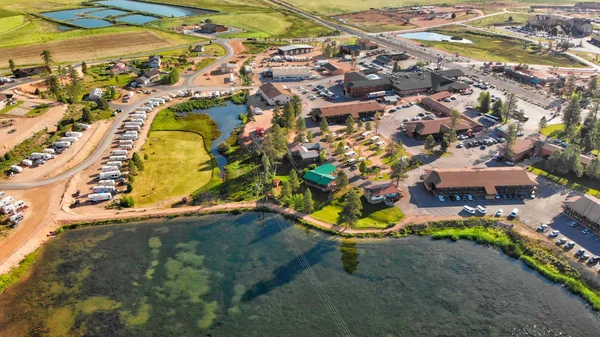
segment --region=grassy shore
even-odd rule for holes
[[[476,20],[471,21],[467,23],[469,25],[482,28],[482,27],[499,26],[518,25],[522,25],[527,23],[530,16],[529,14],[519,13],[504,13]],[[509,19],[512,18],[512,20]]]
[[[37,250],[32,253],[28,255],[20,262],[18,266],[9,271],[8,273],[0,275],[0,293],[3,293],[7,288],[16,283],[26,274],[35,263],[37,257],[39,253],[39,250]]]

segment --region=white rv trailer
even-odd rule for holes
[[[21,161],[21,164],[24,166],[32,166],[33,164],[33,162],[32,161],[28,159],[25,159]]]
[[[105,164],[109,166],[115,166],[120,167],[124,164],[123,163],[122,161],[109,161]]]
[[[101,169],[102,172],[107,172],[118,171],[119,169],[119,167],[117,166],[102,166]]]
[[[66,148],[70,147],[72,143],[68,141],[57,141],[59,142],[54,142],[53,145],[56,148]]]
[[[17,173],[21,173],[23,170],[23,168],[17,165],[14,165],[10,167],[10,171]]]
[[[133,140],[119,140],[119,144],[133,144]]]
[[[56,152],[54,149],[50,148],[47,148],[43,150],[44,153],[53,154],[57,153]]]
[[[128,149],[126,150],[133,149],[133,145],[129,144],[121,144],[120,143],[119,148],[124,149]]]
[[[112,193],[116,192],[116,190],[115,186],[94,186],[93,185],[92,190],[94,193]]]
[[[115,180],[111,179],[106,179],[108,180],[100,180],[98,183],[99,186],[115,186],[116,184]]]
[[[121,141],[122,140],[136,140],[138,139],[138,135],[136,134],[126,133],[120,136]]]
[[[117,156],[110,156],[109,159],[111,161],[124,161],[128,160],[127,156],[121,155]]]
[[[83,133],[79,132],[66,132],[65,135],[67,137],[74,137],[81,138],[83,135]]]
[[[111,155],[127,155],[128,153],[128,151],[126,150],[113,150],[111,153]]]
[[[63,137],[59,139],[61,140],[59,141],[67,141],[72,143],[77,141],[80,139],[76,137]]]
[[[14,198],[12,196],[8,196],[0,200],[0,207],[1,207],[5,206],[13,202]]]
[[[88,200],[95,202],[102,201],[111,200],[113,197],[111,193],[96,193],[94,194],[89,194],[88,196]]]
[[[116,179],[121,177],[121,172],[119,171],[112,171],[108,172],[101,172],[99,175],[99,180]]]

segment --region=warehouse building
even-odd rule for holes
[[[314,51],[314,47],[310,45],[289,45],[287,46],[279,47],[278,50],[279,54],[285,56],[290,55],[298,55],[311,53]]]
[[[351,116],[356,120],[363,118],[373,118],[376,113],[385,111],[383,106],[375,101],[364,101],[362,102],[354,102],[330,105],[314,109],[310,113],[313,119],[318,122],[323,118],[327,118],[328,121],[334,123],[345,123],[348,117]]]
[[[594,231],[598,232],[600,229],[600,200],[590,196],[585,195],[571,201],[565,201],[563,204],[564,213],[574,219],[589,227]]]

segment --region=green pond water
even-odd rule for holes
[[[293,225],[272,214],[248,213],[241,215],[219,215],[85,228],[67,232],[45,246],[29,278],[0,295],[0,336],[351,336],[599,336],[600,318],[579,298],[544,279],[518,261],[505,257],[497,250],[465,242],[434,241],[426,238],[371,240],[342,240]]]

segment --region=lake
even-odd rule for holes
[[[245,113],[247,109],[247,105],[237,105],[227,101],[225,105],[211,108],[207,110],[195,110],[196,113],[204,113],[210,116],[212,119],[218,123],[221,133],[220,137],[212,142],[211,149],[212,154],[216,158],[218,165],[221,169],[221,172],[224,172],[223,168],[227,163],[227,159],[219,153],[217,149],[219,145],[230,137],[233,130],[242,124],[238,117],[239,114]]]
[[[0,335],[5,336],[227,336],[458,336],[598,336],[600,318],[580,298],[549,282],[517,261],[506,257],[500,251],[468,242],[435,241],[422,237],[370,240],[342,240],[293,225],[272,214],[248,213],[239,216],[222,215],[146,221],[137,223],[92,227],[65,232],[45,246],[28,279],[0,294]]]
[[[404,38],[416,40],[435,41],[440,41],[461,43],[465,43],[469,44],[473,42],[464,38],[461,40],[451,40],[452,36],[437,33],[429,32],[417,32],[411,33],[400,34],[397,36]]]
[[[169,17],[181,17],[204,14],[212,11],[202,10],[155,3],[142,2],[127,0],[104,0],[96,2],[99,4],[110,6],[128,10],[154,14]]]
[[[107,27],[113,25],[109,22],[104,20],[89,18],[82,18],[84,19],[79,19],[70,21],[71,24],[85,28],[100,28]]]
[[[80,15],[97,10],[99,9],[97,8],[91,7],[93,8],[86,8],[69,10],[50,12],[42,13],[42,15],[52,18],[56,20],[67,21],[75,19],[79,17]]]
[[[131,15],[129,16],[125,16],[117,19],[120,21],[132,24],[143,24],[159,19],[157,18],[152,16],[140,15]]]

